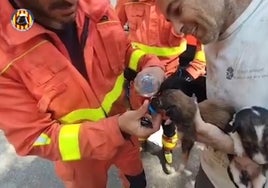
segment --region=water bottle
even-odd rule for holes
[[[134,86],[136,90],[139,94],[140,95],[147,98],[150,98],[157,93],[160,87],[160,83],[158,79],[156,77],[149,73],[144,73],[146,74],[138,74],[134,82]]]
[[[138,74],[134,82],[134,86],[136,90],[139,94],[140,95],[146,98],[150,98],[157,93],[160,87],[160,83],[161,84],[158,79],[151,74],[150,73],[147,73],[143,74]],[[148,128],[152,128],[152,122],[146,117],[142,117],[141,120],[141,125]],[[153,116],[156,112],[150,104],[149,106],[149,113]]]

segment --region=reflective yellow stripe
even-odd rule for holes
[[[109,113],[111,109],[114,102],[119,98],[122,93],[124,84],[124,74],[122,73],[117,79],[115,83],[114,87],[110,92],[106,94],[102,103],[102,106],[106,113]]]
[[[145,52],[141,50],[137,49],[133,52],[132,53],[130,58],[129,67],[129,68],[135,71],[137,71],[139,62],[141,57],[145,55]]]
[[[81,159],[81,156],[79,142],[79,134],[80,124],[72,124],[68,125],[65,125],[61,127],[58,138],[59,144],[59,148],[61,156],[63,161],[77,160]]]
[[[75,110],[67,114],[61,118],[60,117],[59,121],[64,124],[77,123],[87,120],[90,121],[97,121],[105,117],[105,114],[102,108],[96,108],[94,109],[81,109]]]
[[[148,54],[152,54],[160,57],[164,57],[177,56],[184,52],[186,50],[187,46],[187,41],[185,40],[183,40],[181,44],[179,46],[175,47],[157,47],[146,45],[140,43],[132,42],[132,46],[135,48],[139,48],[140,49],[146,53]]]
[[[51,140],[47,134],[43,133],[36,139],[36,140],[33,145],[34,146],[40,146],[49,145],[51,142]]]
[[[122,92],[124,83],[124,79],[123,72],[117,79],[113,88],[110,92],[106,94],[103,101],[101,105],[102,107],[97,108],[93,109],[79,109],[71,112],[63,117],[59,119],[61,123],[68,124],[72,123],[76,123],[81,122],[86,120],[91,121],[97,121],[101,119],[105,118],[105,114],[103,110],[105,110],[106,113],[109,113],[111,109],[113,104],[120,96]]]
[[[110,111],[114,102],[119,98],[123,90],[124,82],[124,75],[123,73],[118,76],[118,77],[113,88],[110,92],[106,94],[102,103],[101,102],[101,107],[97,108],[87,109],[78,109],[71,112],[59,119],[60,122],[64,124],[79,123],[86,120],[91,121],[97,121],[101,119],[105,118],[105,112],[107,115]],[[130,58],[129,68],[136,71],[138,67],[138,63],[139,63],[141,57],[145,55],[145,52],[141,50],[138,49],[134,51],[133,52]]]
[[[201,49],[202,50],[197,51],[195,55],[194,59],[205,63],[206,61],[204,49],[202,44]]]

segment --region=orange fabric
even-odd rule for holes
[[[190,35],[187,35],[186,37],[188,46],[189,45],[196,46],[196,49],[194,58],[189,64],[189,65],[186,70],[191,74],[194,79],[198,78],[200,76],[204,76],[206,72],[206,64],[205,53],[203,47],[203,45],[194,37]],[[203,53],[204,59],[200,59],[199,55]]]
[[[154,0],[117,0],[116,11],[118,15],[122,25],[128,23],[129,29],[129,39],[134,42],[137,42],[151,46],[160,47],[176,47],[181,45],[186,38],[176,35],[173,31],[172,26],[165,18],[156,8]],[[177,56],[167,57],[159,57],[166,66],[166,73],[168,76],[173,73],[178,69],[179,63],[178,59],[180,54],[175,55]],[[195,78],[205,73],[205,63],[198,61],[193,61],[190,66],[188,72]]]
[[[107,172],[112,163],[121,170],[122,175],[121,177],[123,181],[124,187],[129,187],[129,183],[122,174],[127,174],[136,175],[140,173],[142,168],[142,164],[139,157],[132,157],[135,156],[140,156],[139,144],[136,138],[132,138],[132,142],[127,142],[119,148],[120,152],[117,152],[115,156],[110,160],[88,160],[69,162],[73,165],[69,165],[58,161],[55,163],[57,175],[63,179],[65,184],[66,188],[105,188],[106,186]],[[92,179],[94,181],[88,181]]]
[[[87,187],[102,188],[106,186],[106,171],[109,165],[118,161],[128,159],[136,163],[118,164],[119,168],[130,175],[139,174],[142,170],[141,162],[138,154],[139,148],[128,141],[124,140],[118,127],[118,114],[126,110],[124,99],[124,93],[114,104],[108,118],[95,122],[84,121],[79,132],[79,144],[82,157],[81,161],[62,162],[58,143],[59,130],[65,125],[56,120],[74,110],[84,108],[98,108],[105,94],[113,88],[116,79],[123,71],[128,64],[130,55],[133,51],[129,42],[126,38],[117,17],[111,8],[108,1],[90,0],[81,2],[76,19],[79,36],[81,35],[85,14],[90,18],[89,33],[84,51],[87,71],[89,78],[89,83],[83,78],[71,63],[65,47],[56,35],[36,23],[28,32],[21,32],[14,29],[11,24],[10,16],[15,11],[7,1],[0,1],[0,57],[0,98],[1,102],[0,109],[0,127],[5,133],[8,140],[15,148],[19,155],[35,155],[57,162],[56,169],[61,178],[74,188],[83,188]],[[153,56],[144,56],[141,60],[139,65],[143,67],[150,66],[161,66],[159,60]],[[51,144],[44,146],[32,146],[42,132],[51,137]],[[104,22],[100,21],[103,15],[108,16],[109,20]],[[82,177],[72,176],[78,174],[87,173]],[[132,151],[133,155],[128,155],[126,150]],[[99,167],[102,174],[95,173]],[[101,182],[96,181],[96,175]]]
[[[190,45],[195,46],[199,45],[197,43],[197,40],[194,36],[190,35],[186,35],[187,44]]]

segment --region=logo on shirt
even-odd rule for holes
[[[34,19],[32,14],[29,10],[25,9],[16,9],[11,18],[11,21],[12,25],[16,30],[21,31],[25,31],[29,30],[32,26],[34,22]]]
[[[231,80],[234,76],[234,69],[232,67],[228,67],[226,70],[226,79]]]

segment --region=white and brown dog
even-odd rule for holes
[[[233,160],[230,161],[228,172],[235,183],[237,187],[241,187],[263,188],[266,182],[266,173],[268,165],[268,110],[262,107],[252,106],[254,107],[245,108],[235,113],[233,119],[230,123],[231,131],[229,134],[232,138],[234,142],[234,146],[235,152],[238,156],[246,155],[262,167],[262,171],[256,178],[252,179],[249,178],[246,172],[242,171],[238,171]]]
[[[189,97],[179,90],[175,89],[169,89],[164,91],[158,96],[152,100],[152,105],[155,109],[169,117],[171,121],[175,123],[179,131],[183,134],[182,139],[183,165],[186,166],[190,152],[196,139],[196,131],[194,122],[194,118],[199,108],[202,119],[206,122],[215,125],[227,134],[230,134],[234,141],[235,151],[240,156],[247,154],[250,158],[263,167],[263,173],[258,174],[254,179],[251,179],[246,171],[240,170],[235,164],[233,155],[229,155],[230,163],[228,170],[230,177],[238,188],[263,188],[267,178],[264,176],[268,159],[268,110],[260,107],[253,107],[241,110],[235,113],[235,108],[220,101],[205,100],[197,105],[195,97]]]

